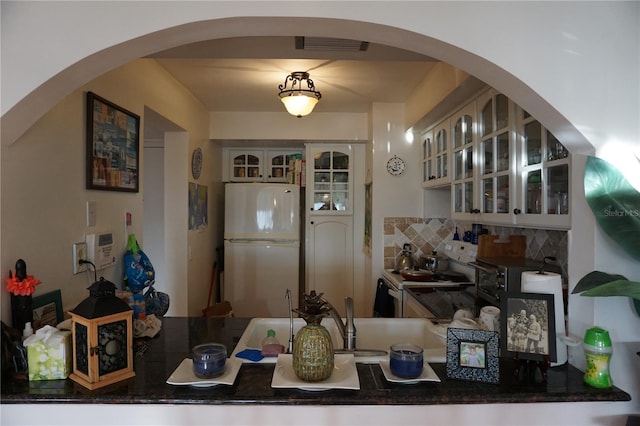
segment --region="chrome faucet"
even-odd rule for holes
[[[346,297],[345,300],[346,318],[345,323],[343,323],[339,313],[332,304],[325,299],[322,299],[325,303],[330,308],[329,313],[336,323],[344,343],[344,350],[353,351],[356,349],[356,328],[354,324],[354,316],[353,299],[350,297]]]
[[[293,351],[294,336],[293,327],[293,314],[291,297],[291,293],[290,289],[286,288],[285,298],[287,299],[289,311],[290,329],[290,334],[288,344],[287,353],[292,355]]]

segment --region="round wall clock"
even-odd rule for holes
[[[192,174],[194,179],[198,179],[200,176],[202,168],[202,164],[203,160],[202,156],[202,152],[201,148],[198,148],[194,150],[192,157]]]
[[[395,156],[388,160],[387,165],[387,170],[391,175],[396,176],[400,175],[404,172],[406,168],[406,164],[404,160],[394,155]]]

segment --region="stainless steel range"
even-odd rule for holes
[[[455,310],[465,307],[472,308],[474,304],[474,293],[475,283],[471,281],[463,274],[451,272],[439,273],[433,281],[407,281],[398,273],[390,269],[383,270],[382,277],[389,288],[389,294],[395,301],[395,317],[420,317],[432,319],[451,319]]]

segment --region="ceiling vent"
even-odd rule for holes
[[[345,39],[318,37],[311,37],[295,36],[295,43],[296,49],[312,51],[341,51],[346,52],[367,51],[369,44],[369,42]]]

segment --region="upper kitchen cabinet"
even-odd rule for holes
[[[518,132],[519,138],[518,145],[519,151],[517,168],[518,172],[517,188],[519,192],[514,212],[516,219],[516,223],[523,225],[537,225],[556,228],[570,228],[570,156],[568,151],[561,142],[557,140],[555,136],[524,110],[518,109]]]
[[[451,116],[452,128],[452,148],[453,166],[452,189],[453,193],[452,200],[452,209],[454,218],[472,220],[478,212],[478,201],[475,196],[475,179],[474,154],[477,129],[476,110],[476,103],[472,102]]]
[[[293,157],[298,156],[302,157],[300,151],[290,151],[268,150],[264,152],[266,159],[265,163],[266,169],[266,181],[271,182],[289,182],[288,174],[290,163]]]
[[[279,149],[240,149],[231,148],[225,149],[226,167],[224,171],[225,180],[232,182],[280,182],[284,183],[288,182],[287,174],[291,157],[295,155],[301,155],[301,151],[297,150]]]
[[[450,120],[446,119],[424,134],[422,138],[423,161],[423,186],[426,188],[444,186],[448,185],[451,181],[449,172],[450,168]]]
[[[309,144],[306,149],[307,153],[307,203],[311,214],[327,214],[338,215],[353,214],[353,187],[352,183],[353,175],[353,155],[351,147],[346,145],[329,146],[322,144]]]
[[[490,91],[478,99],[479,116],[478,129],[478,144],[479,168],[478,172],[480,220],[485,222],[500,223],[513,223],[513,218],[510,209],[513,204],[516,176],[515,172],[516,142],[514,128],[515,104],[502,94]]]
[[[449,151],[452,162],[451,167],[452,217],[457,220],[500,225],[514,225],[555,229],[568,229],[570,225],[570,155],[562,143],[533,117],[501,93],[491,89],[476,97],[464,107],[448,117],[451,126]],[[438,124],[424,134],[425,170],[437,170],[436,153]]]

